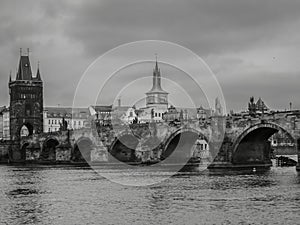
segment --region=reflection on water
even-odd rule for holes
[[[273,168],[264,174],[219,174],[199,173],[180,173],[158,184],[145,187],[136,187],[124,186],[113,183],[97,174],[92,170],[86,168],[56,167],[16,167],[0,166],[0,224],[157,224],[239,224],[298,224],[300,220],[300,178],[294,167],[288,168]],[[122,171],[103,168],[103,171],[117,175]],[[152,170],[151,176],[168,176],[168,174],[159,172],[155,175]],[[130,175],[130,171],[126,172],[123,171],[122,176]],[[137,179],[143,179],[142,175]]]

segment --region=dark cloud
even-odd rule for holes
[[[176,42],[188,47],[203,56],[213,53],[218,53],[226,51],[240,51],[248,48],[255,44],[263,44],[281,35],[280,31],[284,30],[286,25],[299,18],[298,10],[300,3],[296,1],[233,1],[228,1],[113,1],[111,4],[94,1],[92,4],[80,5],[75,10],[77,16],[72,19],[67,27],[66,34],[78,40],[82,41],[86,49],[87,54],[97,55],[103,51],[107,50],[119,44],[142,39],[159,39]]]
[[[32,49],[31,58],[34,69],[36,69],[37,60],[41,60],[41,70],[45,85],[45,104],[50,105],[71,105],[77,83],[87,67],[95,58],[114,47],[124,43],[145,39],[156,39],[175,42],[189,48],[204,58],[218,78],[223,88],[227,103],[229,108],[239,109],[247,101],[250,95],[259,95],[276,108],[284,108],[290,100],[298,104],[297,89],[300,72],[300,33],[298,28],[300,24],[300,16],[299,12],[300,0],[264,0],[242,1],[238,0],[182,1],[167,0],[163,1],[117,0],[95,1],[17,1],[2,1],[0,11],[0,52],[1,56],[0,67],[0,105],[7,104],[8,100],[8,93],[7,82],[10,69],[15,76],[15,71],[18,61],[18,52],[20,47]]]

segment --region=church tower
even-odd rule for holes
[[[20,131],[25,130],[25,134],[30,135],[35,133],[39,133],[43,132],[43,84],[40,73],[39,65],[37,71],[36,76],[33,76],[30,63],[29,56],[29,49],[27,55],[22,55],[22,52],[20,50],[20,57],[18,69],[15,80],[12,80],[10,75],[9,83],[10,105],[10,136],[12,141],[18,144],[22,135]]]
[[[150,91],[146,93],[146,107],[151,107],[159,109],[163,109],[163,110],[167,111],[168,103],[168,93],[163,90],[161,86],[161,75],[160,70],[158,67],[158,63],[156,58],[155,70],[154,68],[153,73],[153,83],[152,87]]]

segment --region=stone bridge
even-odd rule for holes
[[[10,161],[57,162],[69,162],[78,163],[87,161],[94,162],[115,162],[119,161],[130,164],[143,163],[155,163],[161,161],[176,162],[181,163],[186,162],[194,157],[195,146],[198,140],[203,140],[208,144],[211,160],[208,169],[254,167],[269,167],[271,164],[271,147],[269,139],[273,134],[280,131],[284,133],[292,140],[299,155],[300,122],[296,119],[285,117],[281,118],[247,119],[240,119],[235,121],[227,117],[215,117],[210,120],[205,122],[193,121],[185,121],[175,124],[159,123],[101,126],[95,123],[93,127],[79,130],[63,131],[52,133],[35,134],[31,136],[22,138],[19,149],[19,151],[10,151]]]
[[[299,149],[300,145],[300,121],[295,116],[291,117],[287,114],[279,118],[275,116],[271,116],[264,118],[254,118],[232,122],[227,120],[227,124],[224,139],[221,147],[213,162],[209,165],[208,169],[219,168],[224,168],[229,167],[229,168],[271,166],[271,148],[270,137],[277,132],[281,132],[294,143],[295,152],[298,154],[298,161],[297,170],[300,169],[299,165],[300,151]]]

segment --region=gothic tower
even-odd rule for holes
[[[10,75],[9,83],[10,105],[10,134],[11,140],[15,143],[19,143],[21,135],[21,130],[25,129],[28,136],[35,133],[41,133],[43,130],[43,81],[42,83],[39,67],[37,70],[36,76],[33,76],[32,72],[29,58],[29,54],[23,56],[21,51],[20,56],[19,65],[15,80],[12,80]]]
[[[163,109],[167,110],[168,104],[168,93],[163,90],[161,86],[161,75],[160,70],[158,67],[158,63],[156,58],[155,70],[154,68],[153,73],[153,83],[152,87],[150,91],[146,93],[146,105],[147,107],[151,107]]]

